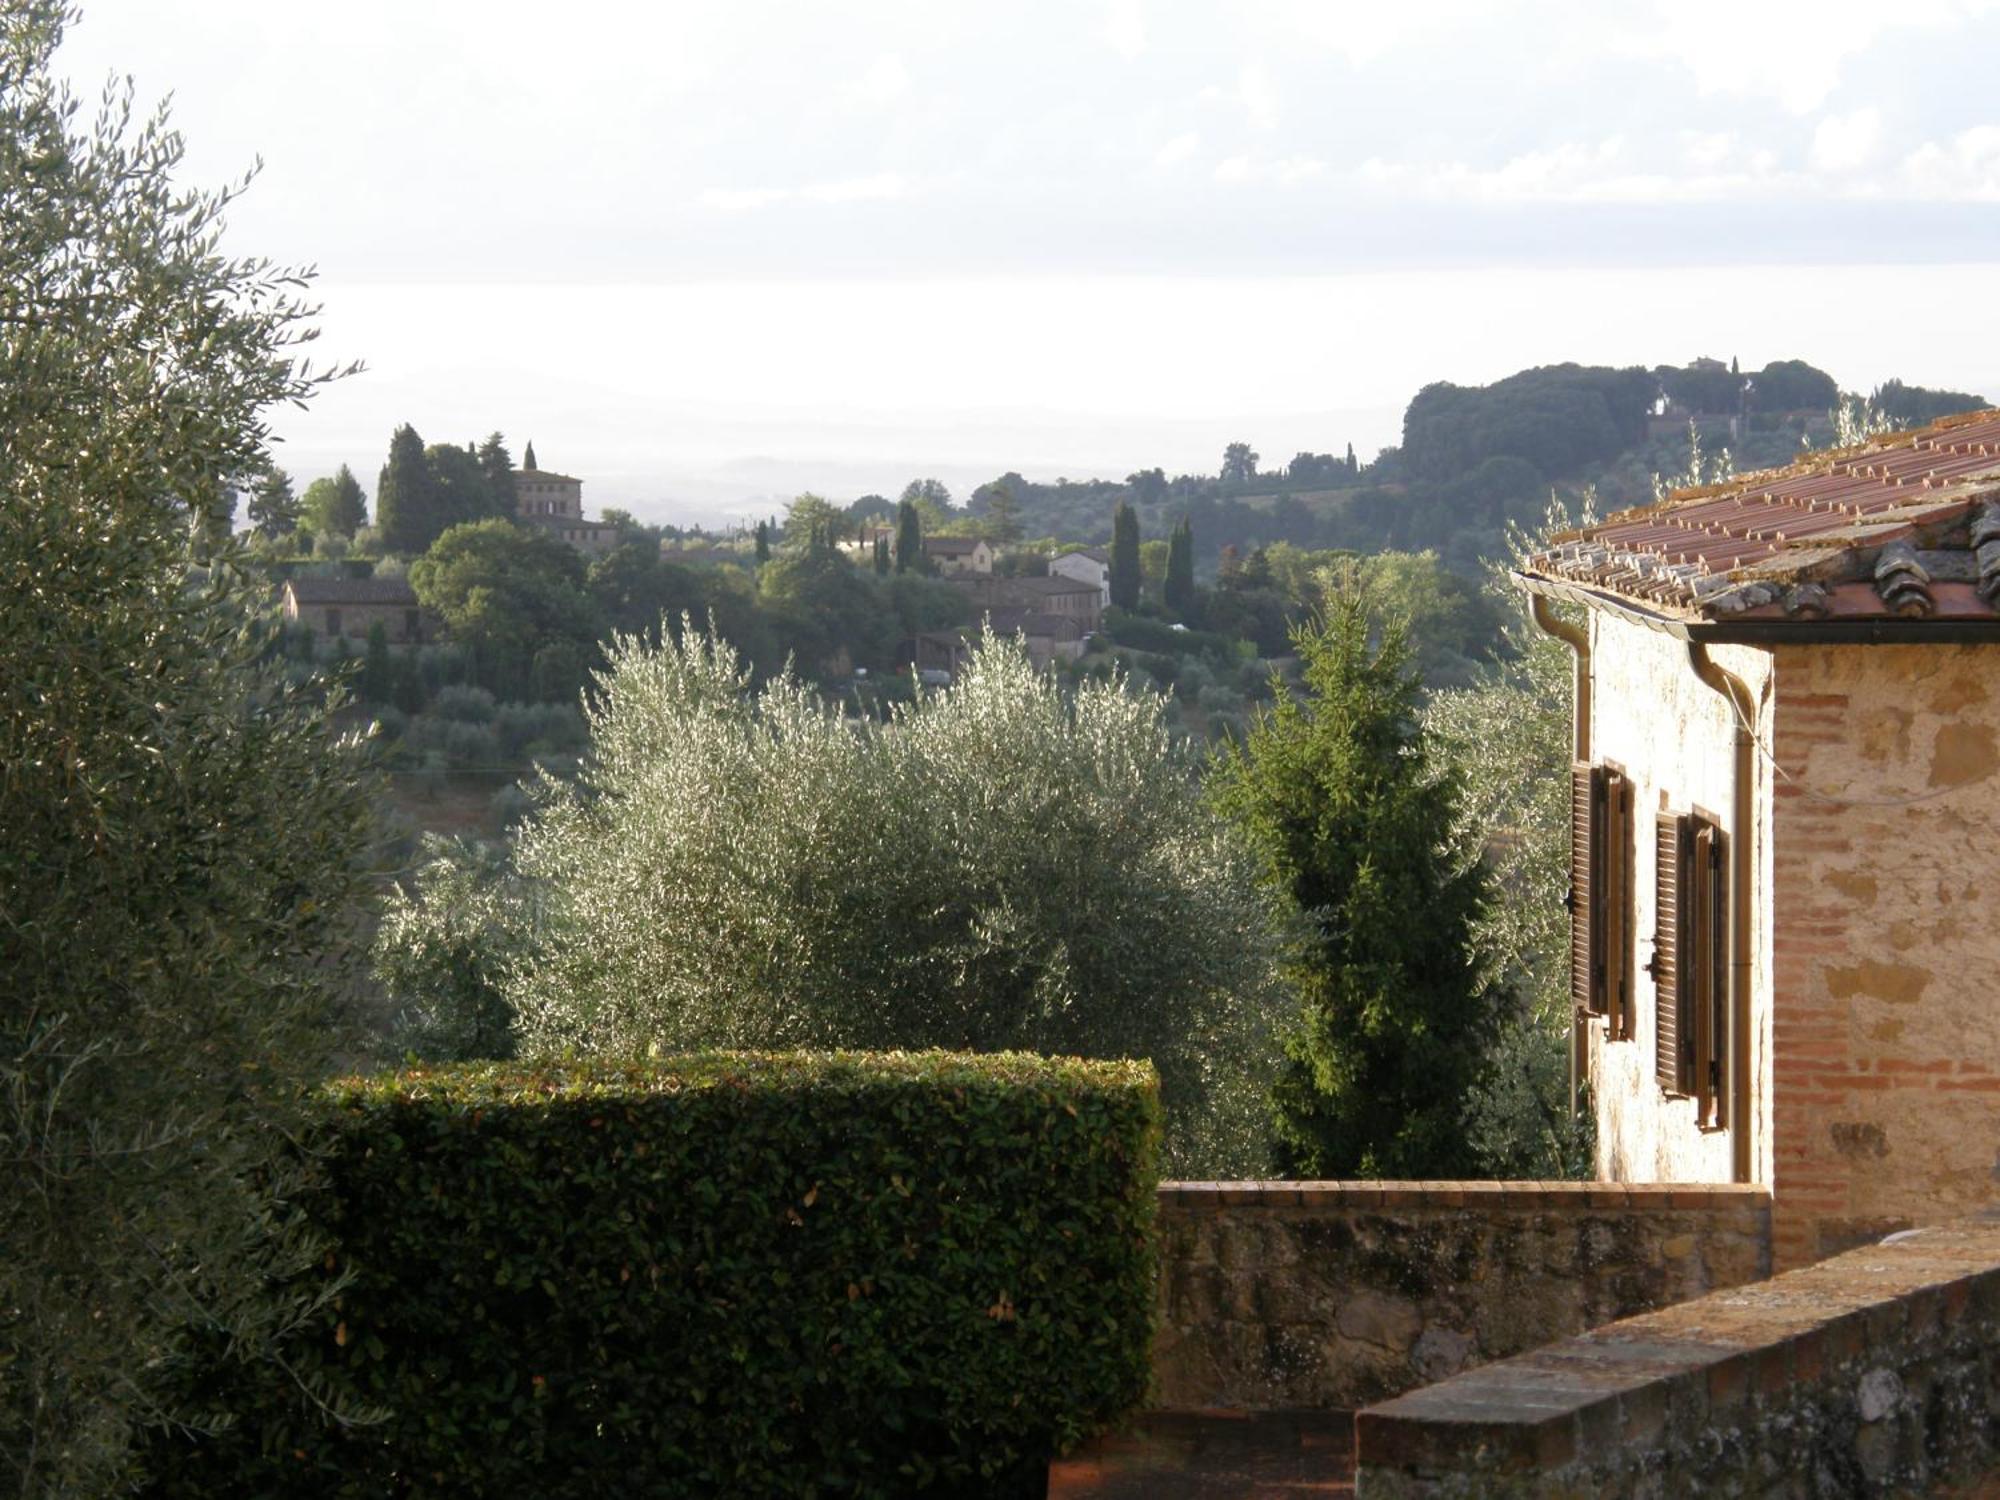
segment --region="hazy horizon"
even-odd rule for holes
[[[1806,359],[1863,392],[1888,377],[2000,396],[2000,317],[1987,294],[2000,253],[2000,130],[1984,117],[1986,61],[2000,54],[2000,0],[1911,0],[1891,13],[1855,0],[1650,0],[1613,11],[1571,0],[1505,6],[1422,0],[1400,7],[1029,0],[1004,13],[879,0],[828,10],[755,0],[656,7],[404,6],[371,0],[328,11],[211,0],[198,7],[91,0],[62,57],[87,106],[110,70],[133,76],[142,104],[174,90],[189,183],[228,182],[262,155],[264,175],[232,210],[229,249],[320,266],[324,357],[370,365],[304,413],[274,413],[282,463],[303,483],[347,461],[370,490],[396,423],[456,443],[496,430],[586,483],[585,502],[683,522],[762,514],[802,487],[844,498],[934,474],[958,492],[1010,468],[1039,479],[1214,470],[1225,442],[1247,440],[1274,466],[1298,450],[1372,453],[1396,439],[1403,405],[1427,381],[1477,384],[1534,364]]]

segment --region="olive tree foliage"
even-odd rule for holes
[[[433,834],[423,837],[422,857],[406,896],[389,904],[377,932],[374,949],[376,972],[386,990],[404,1003],[394,1022],[398,1047],[427,1061],[504,1058],[514,1055],[513,1012],[504,987],[532,930],[504,846],[468,838],[449,838]]]
[[[217,497],[267,471],[266,408],[306,398],[323,379],[294,358],[308,331],[295,275],[218,254],[219,217],[236,190],[193,193],[171,181],[183,148],[162,115],[136,117],[128,84],[86,121],[50,70],[69,13],[53,0],[17,0],[0,11],[0,616],[0,1234],[0,1491],[31,1496],[110,1494],[129,1482],[134,1437],[148,1425],[204,1420],[178,1398],[193,1344],[262,1362],[306,1308],[266,1290],[316,1252],[288,1215],[285,1144],[299,1087],[337,1045],[344,948],[365,888],[367,793],[354,771],[361,746],[331,736],[325,711],[264,666],[231,545],[209,528]]]
[[[1069,697],[1008,640],[983,645],[953,688],[922,698],[887,724],[844,720],[787,673],[754,692],[744,662],[727,646],[691,627],[659,647],[618,639],[591,706],[592,752],[574,783],[541,782],[514,854],[536,928],[500,980],[525,1054],[634,1053],[713,1046],[1006,1049],[1153,1060],[1163,1079],[1172,1170],[1220,1176],[1256,1170],[1266,1156],[1264,1100],[1286,1003],[1274,960],[1278,940],[1243,845],[1203,803],[1195,765],[1167,732],[1163,699],[1115,683],[1086,685]]]
[[[1488,901],[1475,927],[1502,991],[1514,997],[1492,1045],[1492,1065],[1468,1099],[1464,1129],[1484,1171],[1495,1177],[1549,1179],[1590,1175],[1593,1149],[1589,1114],[1571,1115],[1568,1090],[1570,1008],[1568,891],[1569,827],[1568,767],[1572,751],[1572,652],[1533,624],[1525,595],[1510,581],[1509,564],[1494,567],[1487,584],[1488,599],[1503,618],[1507,648],[1470,686],[1437,691],[1425,711],[1425,728],[1439,756],[1455,768],[1460,786],[1461,847],[1469,857],[1484,859],[1492,873]],[[1515,535],[1510,549],[1515,565],[1554,533],[1576,523],[1554,503],[1538,536]],[[1584,496],[1584,524],[1590,520],[1595,498]]]

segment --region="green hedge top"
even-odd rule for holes
[[[317,1494],[764,1495],[979,1493],[981,1484],[1033,1468],[1144,1397],[1154,1296],[1152,1221],[1160,1112],[1150,1066],[1003,1055],[715,1054],[639,1064],[480,1065],[343,1080],[326,1088],[327,1190],[313,1211],[351,1280],[300,1356],[355,1400],[393,1413],[383,1426],[334,1431],[293,1406],[250,1413],[239,1437],[200,1448],[180,1490]]]

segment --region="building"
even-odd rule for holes
[[[1598,1130],[1598,1176],[1615,1181],[1756,1182],[1772,1191],[1774,1264],[1783,1270],[1906,1227],[2000,1204],[2000,1011],[1980,998],[2000,962],[2000,928],[1985,907],[2000,859],[2000,412],[1986,411],[1671,497],[1562,538],[1519,570],[1541,621],[1577,653],[1571,910],[1577,1070],[1589,1083]],[[1582,606],[1568,622],[1551,606]]]
[[[1104,604],[1103,590],[1097,583],[1066,576],[1008,578],[999,581],[1003,601],[1075,620],[1084,634],[1094,631],[1100,623]]]
[[[286,579],[281,590],[281,608],[286,622],[305,626],[324,636],[366,637],[377,622],[383,625],[390,643],[419,643],[434,634],[413,589],[404,578],[304,577]]]
[[[1057,553],[1049,561],[1049,573],[1051,577],[1059,577],[1095,584],[1100,592],[1099,613],[1110,605],[1109,579],[1110,569],[1109,555],[1100,549],[1068,549]]]
[[[582,481],[578,478],[539,469],[531,442],[524,453],[524,465],[515,476],[518,521],[594,556],[613,550],[619,543],[619,527],[584,517],[581,499]]]
[[[1082,655],[1084,630],[1073,617],[1021,606],[1003,606],[990,610],[972,631],[975,636],[987,630],[1000,637],[1019,637],[1023,640],[1030,659],[1037,666],[1046,667],[1057,661],[1074,661]]]
[[[924,537],[923,542],[924,555],[941,576],[948,577],[965,574],[991,575],[995,554],[985,539],[965,537]]]

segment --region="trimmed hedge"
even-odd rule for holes
[[[236,1383],[239,1425],[215,1439],[163,1443],[153,1457],[156,1495],[796,1496],[1008,1493],[1076,1440],[1138,1403],[1146,1390],[1156,1271],[1151,1237],[1160,1109],[1150,1066],[1002,1055],[720,1054],[637,1065],[480,1065],[345,1081],[326,1090],[327,1180],[311,1210],[352,1279],[320,1325],[300,1335],[297,1366],[390,1415],[381,1425],[333,1430],[290,1397]]]

